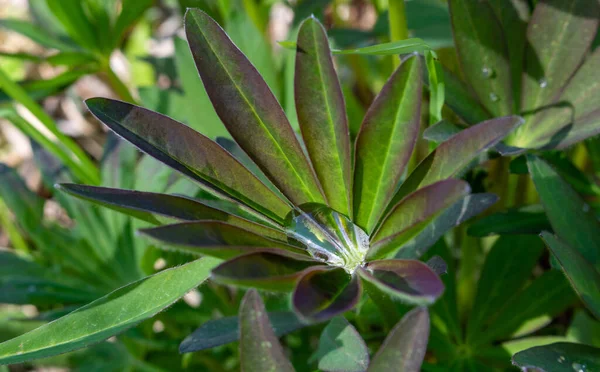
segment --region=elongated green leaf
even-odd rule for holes
[[[90,21],[86,14],[83,6],[87,3],[77,0],[47,0],[48,7],[59,21],[71,38],[85,48],[93,50],[100,47],[98,35],[94,32],[94,26]]]
[[[177,268],[169,269],[126,286],[73,312],[66,316],[23,335],[0,344],[0,364],[17,363],[67,352],[101,341],[119,333],[152,316],[170,305],[190,290],[201,284],[210,274],[210,270],[219,263],[219,259],[203,258]]]
[[[293,290],[298,280],[305,270],[319,263],[307,257],[296,255],[279,254],[268,252],[258,252],[237,257],[222,264],[213,270],[213,278],[222,283],[271,291],[289,291]]]
[[[86,68],[79,68],[75,70],[69,70],[61,74],[49,79],[44,79],[18,82],[19,84],[26,92],[28,96],[37,101],[43,99],[60,91],[61,91],[69,86],[81,77],[89,73],[95,72],[95,68],[90,67]],[[0,102],[7,102],[13,99],[3,91],[0,91]]]
[[[473,95],[463,81],[446,69],[442,67],[445,85],[445,102],[456,114],[462,118],[469,124],[475,124],[490,119],[492,116]]]
[[[557,237],[544,231],[541,236],[544,241],[559,263],[573,287],[580,297],[586,306],[596,317],[600,319],[600,273],[582,256],[580,252],[565,244]]]
[[[187,176],[203,184],[209,184],[271,217],[281,221],[289,211],[290,207],[263,184],[249,171],[222,148],[206,137],[186,126],[160,114],[123,102],[101,98],[94,98],[86,101],[91,112],[114,131],[150,155]]]
[[[455,176],[459,172],[480,154],[498,143],[508,134],[522,123],[522,119],[516,115],[489,120],[464,130],[444,142],[433,152],[422,161],[401,186],[400,190],[394,195],[391,204],[394,205],[411,192],[438,181]]]
[[[564,148],[580,140],[600,132],[600,111],[597,104],[597,98],[600,93],[600,82],[597,78],[597,73],[600,68],[600,49],[596,49],[578,70],[560,94],[554,101],[555,103],[535,114],[519,141],[523,141],[525,145],[536,147],[551,147]]]
[[[0,162],[0,197],[14,214],[21,227],[29,231],[33,231],[38,227],[43,215],[44,200],[33,192],[29,190],[24,181],[19,176],[16,171]]]
[[[264,81],[249,61],[229,39],[220,26],[205,13],[198,10],[188,10],[185,21],[187,38],[199,72],[207,92],[217,113],[236,141],[285,195],[298,205],[309,202],[324,202],[318,182],[282,109]]]
[[[179,347],[180,353],[194,352],[212,348],[217,346],[224,345],[239,340],[240,335],[239,330],[239,318],[235,316],[211,320],[205,323],[182,341]],[[292,311],[276,311],[267,313],[270,322],[277,337],[280,337],[284,335],[306,326]]]
[[[27,37],[37,43],[45,47],[67,51],[72,51],[77,49],[76,47],[57,38],[28,21],[6,18],[1,20],[0,21],[0,27],[2,27],[19,33]]]
[[[411,38],[409,39],[399,40],[365,47],[349,49],[332,49],[332,54],[345,55],[355,54],[360,55],[390,55],[407,54],[417,52],[424,52],[432,49],[430,46],[422,40],[418,38]],[[297,43],[292,41],[280,41],[279,43],[282,47],[290,49],[297,49]]]
[[[427,140],[439,143],[443,142],[447,140],[451,137],[460,132],[463,128],[460,127],[449,121],[444,119],[428,127],[423,133],[423,138],[427,139]]]
[[[512,357],[513,364],[522,368],[535,368],[543,371],[562,372],[583,372],[600,370],[600,349],[586,345],[580,344],[562,342],[548,345],[535,347],[519,352]]]
[[[368,369],[368,372],[385,372],[389,371],[408,372],[417,372],[421,370],[421,365],[425,356],[429,336],[430,322],[428,312],[426,308],[418,307],[406,314],[399,323],[395,325],[374,357]]]
[[[591,346],[600,347],[600,322],[589,315],[587,311],[583,309],[576,310],[567,332],[567,338],[571,341],[579,343],[587,344]]]
[[[591,264],[599,268],[600,264],[600,225],[592,208],[582,200],[580,196],[561,178],[551,166],[541,159],[533,156],[528,156],[528,165],[530,173],[554,231],[566,245],[578,252]]]
[[[127,29],[132,27],[133,25],[153,3],[153,0],[123,0],[121,4],[121,10],[115,24],[113,31],[113,42],[116,46]]]
[[[538,234],[545,230],[551,230],[552,228],[541,205],[531,205],[515,209],[512,209],[487,216],[471,224],[468,229],[468,234],[477,237],[481,237],[490,235],[517,234]]]
[[[544,249],[537,235],[522,236],[504,236],[497,240],[486,258],[482,273],[477,285],[477,291],[467,327],[467,340],[471,339],[479,333],[484,332],[481,328],[488,318],[496,313],[497,309],[510,299],[514,293],[521,289],[530,277],[535,266]]]
[[[521,111],[529,112],[551,103],[550,101],[563,87],[579,66],[588,51],[597,31],[600,12],[600,5],[597,1],[575,0],[565,2],[561,0],[546,0],[538,3],[531,17],[527,31],[527,48],[525,54]]]
[[[357,372],[364,372],[369,364],[369,355],[367,347],[365,343],[355,328],[344,318],[340,316],[332,319],[324,329],[320,337],[318,347],[311,359],[317,359],[319,369],[327,372],[334,371]]]
[[[263,302],[256,290],[250,290],[245,295],[240,307],[240,356],[241,370],[244,372],[263,371],[268,372],[281,372],[294,371],[293,367],[285,355],[284,351],[275,334],[271,325]]]
[[[351,215],[351,196],[352,182],[350,141],[347,117],[343,94],[334,67],[325,31],[316,18],[309,18],[302,23],[298,35],[294,81],[296,109],[304,141],[327,200],[330,207],[345,215]]]
[[[287,236],[283,232],[279,233],[275,230],[233,215],[205,204],[198,200],[180,196],[146,192],[133,191],[118,189],[70,184],[57,185],[57,189],[79,198],[143,220],[153,224],[159,225],[181,221],[188,221],[207,220],[222,221],[238,227],[244,228],[256,233],[281,240],[286,240]]]
[[[418,135],[420,118],[421,88],[421,62],[419,58],[412,57],[401,64],[385,85],[367,112],[356,141],[356,147],[354,173],[354,219],[368,234],[372,232],[385,210],[392,196],[410,158]]]
[[[442,111],[445,99],[444,79],[444,73],[435,53],[428,51],[425,56],[428,74],[429,102],[430,100],[429,109],[429,124],[433,124],[442,120]]]
[[[465,197],[470,191],[469,185],[465,182],[460,180],[448,179],[418,190],[399,202],[390,212],[374,235],[371,239],[371,248],[367,256],[372,259],[382,258],[392,255],[407,241],[411,239],[421,232],[427,224],[457,202]]]
[[[462,69],[468,82],[477,94],[484,107],[495,116],[502,116],[514,114],[513,108],[514,104],[511,85],[511,75],[509,63],[508,50],[502,27],[492,7],[487,1],[467,0],[450,0],[449,4],[455,42]]]

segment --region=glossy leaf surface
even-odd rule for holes
[[[600,349],[586,345],[571,343],[555,343],[550,345],[534,347],[520,352],[514,355],[512,359],[513,364],[522,368],[536,368],[543,371],[562,372],[583,372],[592,371],[600,369]]]
[[[246,204],[274,218],[283,218],[289,210],[288,205],[279,198],[227,152],[208,138],[186,126],[160,114],[123,102],[101,98],[94,98],[86,101],[89,109],[96,117],[119,135],[131,142],[140,149],[162,162],[196,181],[216,187]]]
[[[296,108],[301,131],[311,160],[329,205],[334,209],[345,215],[350,215],[352,182],[350,140],[345,104],[341,88],[333,63],[326,33],[316,18],[312,17],[304,21],[299,29],[296,55],[294,87]]]
[[[444,291],[444,286],[442,282],[432,269],[422,262],[414,260],[400,260],[393,259],[389,260],[382,260],[369,262],[365,267],[359,269],[360,276],[386,293],[407,303],[422,305],[429,304],[435,301]]]
[[[383,258],[389,255],[393,255],[401,247],[403,243],[411,239],[421,232],[427,224],[457,202],[465,197],[470,191],[469,185],[465,182],[460,180],[448,179],[433,184],[418,190],[408,196],[397,204],[390,212],[371,240],[371,247],[368,254],[368,258]]]
[[[364,372],[369,364],[369,355],[367,347],[365,343],[355,328],[343,317],[335,317],[329,323],[323,331],[320,337],[318,347],[313,357],[318,359],[318,366],[321,371],[328,371]]]
[[[544,241],[559,263],[573,287],[589,310],[598,318],[600,318],[600,274],[579,252],[565,244],[558,238],[550,233],[544,232],[541,236]]]
[[[275,372],[291,372],[295,370],[285,355],[283,349],[276,336],[271,325],[263,302],[256,290],[249,290],[243,298],[240,308],[240,356],[241,370],[248,372],[256,371]]]
[[[318,182],[282,109],[265,82],[245,56],[231,41],[218,24],[202,11],[191,9],[186,13],[185,24],[187,38],[199,72],[207,92],[217,113],[235,140],[248,154],[282,192],[296,204],[324,201]]]
[[[413,56],[402,63],[383,88],[367,112],[356,140],[356,149],[354,171],[354,221],[368,233],[372,232],[393,195],[399,180],[411,156],[418,134],[420,118],[421,86],[421,60]]]
[[[172,304],[190,290],[201,284],[210,274],[211,269],[218,264],[219,260],[211,258],[203,258],[185,265],[164,271],[128,285],[109,294],[53,322],[40,327],[30,332],[0,344],[0,363],[15,363],[60,354],[98,342],[120,333],[140,322],[151,317]]]
[[[430,324],[429,315],[427,309],[418,307],[412,310],[405,315],[399,323],[395,325],[374,357],[369,367],[368,372],[385,372],[389,371],[408,372],[417,372],[421,370],[421,365],[425,356],[429,336]]]

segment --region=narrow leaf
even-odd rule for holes
[[[220,262],[212,258],[202,258],[186,265],[164,271],[128,285],[109,294],[53,322],[42,326],[30,332],[0,344],[0,364],[9,363],[19,363],[30,360],[60,354],[98,342],[120,333],[142,321],[151,317],[172,304],[190,290],[201,284],[210,274],[210,270]]]
[[[444,119],[428,127],[423,133],[423,138],[427,139],[427,140],[439,143],[443,142],[447,140],[456,134],[460,132],[463,128],[462,128],[447,120]]]
[[[408,38],[410,39],[399,40],[391,42],[378,44],[366,47],[347,49],[332,49],[332,54],[347,55],[355,54],[358,55],[391,55],[406,54],[418,52],[422,53],[431,49],[431,47],[422,40],[418,38]],[[297,43],[293,41],[279,41],[278,44],[283,47],[289,49],[297,49]]]
[[[78,50],[76,47],[57,38],[52,35],[50,35],[42,29],[36,26],[31,22],[17,19],[5,18],[0,21],[0,27],[2,27],[11,30],[27,37],[33,41],[45,47],[66,51]]]
[[[600,224],[596,218],[595,213],[591,207],[583,201],[581,197],[563,180],[551,166],[541,159],[533,156],[528,156],[528,165],[530,173],[550,222],[555,232],[565,244],[576,251],[597,268],[600,268]]]
[[[513,364],[522,368],[535,368],[543,371],[562,372],[582,372],[600,370],[600,349],[592,347],[587,345],[571,343],[555,343],[548,345],[535,347],[519,352],[512,357]]]
[[[271,325],[263,302],[256,290],[250,290],[245,295],[240,306],[240,362],[242,371],[250,372],[254,371],[279,372],[294,371],[293,367],[285,355],[284,351],[275,334]]]
[[[383,88],[367,112],[356,141],[356,147],[354,171],[354,208],[355,222],[369,234],[373,231],[390,200],[409,160],[416,142],[419,129],[421,94],[421,62],[419,58],[412,57],[402,63]]]
[[[580,297],[586,306],[596,317],[600,319],[600,274],[579,252],[565,244],[555,236],[544,231],[541,236],[544,241],[559,263],[573,287]]]
[[[459,172],[480,154],[498,143],[508,134],[522,123],[522,118],[515,116],[509,116],[489,120],[464,130],[444,142],[433,152],[423,160],[404,182],[392,200],[392,204],[396,204],[405,196],[421,187],[426,186],[438,181],[455,176]]]
[[[189,9],[185,16],[186,33],[200,76],[216,111],[232,136],[281,191],[297,205],[309,202],[324,202],[318,182],[282,109],[265,82],[245,56],[230,40],[219,25],[205,13],[199,10]]]
[[[326,320],[352,309],[359,301],[362,289],[360,280],[355,275],[351,275],[339,268],[315,267],[304,274],[298,282],[293,294],[292,299],[294,309],[305,321],[321,321]]]
[[[281,221],[289,211],[289,206],[263,184],[249,171],[221,147],[206,137],[186,126],[160,114],[123,102],[102,98],[95,98],[85,101],[93,114],[115,132],[145,152],[174,169],[199,182],[222,191],[261,212]]]
[[[492,235],[517,234],[538,234],[545,230],[547,231],[552,229],[546,215],[543,210],[542,206],[538,204],[512,209],[487,216],[477,221],[470,225],[467,231],[470,236],[481,237]]]
[[[334,371],[357,372],[364,372],[369,364],[369,355],[367,347],[365,343],[355,328],[344,318],[340,316],[332,319],[324,329],[320,337],[317,350],[311,359],[318,359],[318,366],[320,370],[327,372]]]
[[[507,45],[501,25],[492,7],[487,1],[459,0],[450,0],[449,4],[455,42],[462,69],[469,84],[474,90],[485,108],[496,117],[512,114],[514,104],[511,85],[511,76]]]
[[[413,260],[402,260],[392,259],[390,260],[381,260],[369,262],[364,268],[359,268],[359,272],[361,277],[389,295],[402,301],[407,303],[419,305],[425,305],[433,303],[444,292],[444,286],[442,282],[435,272],[425,264],[419,261]]]
[[[393,254],[402,247],[402,244],[413,238],[423,230],[427,224],[464,197],[470,193],[470,186],[465,182],[460,180],[448,179],[433,184],[418,190],[406,197],[395,206],[386,217],[381,226],[371,238],[371,247],[368,254],[369,258],[383,258]]]
[[[429,315],[426,308],[418,307],[407,313],[397,325],[392,329],[370,364],[368,372],[385,372],[394,370],[400,372],[419,372],[425,356],[429,336],[430,324]]]
[[[304,20],[299,30],[296,56],[294,85],[296,109],[303,138],[309,155],[330,207],[345,215],[351,215],[351,198],[350,193],[352,185],[350,139],[344,98],[334,67],[325,30],[315,17]]]
[[[239,256],[222,264],[213,270],[213,278],[221,283],[270,291],[289,291],[293,290],[298,280],[304,271],[318,264],[306,257],[298,256],[287,256],[283,254],[267,252],[260,252]]]
[[[304,249],[289,245],[283,242],[260,235],[224,222],[216,221],[199,221],[174,224],[140,230],[141,233],[159,241],[190,252],[201,253],[221,258],[230,258],[237,255],[241,252],[252,251],[252,247],[275,248],[306,255]]]

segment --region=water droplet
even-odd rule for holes
[[[548,82],[546,78],[542,78],[538,81],[540,88],[546,88],[548,84]]]
[[[583,212],[585,213],[589,212],[590,208],[589,204],[585,203],[584,204],[582,208]]]
[[[271,342],[267,341],[263,341],[262,343],[261,341],[261,347],[264,348],[268,348],[268,349],[272,348],[272,346]]]
[[[563,356],[559,356],[557,360],[558,360],[559,363],[561,363],[565,362],[566,358]]]
[[[489,78],[493,77],[493,70],[491,68],[484,66],[481,71],[484,78]]]
[[[365,256],[369,248],[369,236],[345,216],[321,204],[310,203],[301,206],[301,210],[295,210],[288,215],[286,219],[287,235],[304,244],[313,258],[331,265],[343,268],[349,273],[353,273],[356,268],[364,263]]]
[[[573,370],[577,372],[586,372],[587,370],[587,369],[586,365],[574,362],[572,365]]]
[[[493,92],[489,94],[489,98],[492,102],[496,102],[499,101],[499,97],[494,93]]]

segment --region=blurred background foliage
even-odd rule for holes
[[[95,208],[54,191],[54,183],[68,181],[147,191],[179,193],[193,197],[200,192],[195,186],[113,136],[85,110],[83,100],[96,96],[110,97],[138,104],[172,117],[212,138],[225,137],[219,141],[226,147],[228,134],[215,112],[199,78],[182,30],[183,15],[187,7],[201,8],[217,20],[256,67],[279,100],[294,127],[298,128],[293,97],[294,54],[277,43],[294,39],[301,20],[313,14],[325,25],[333,48],[356,48],[408,37],[419,37],[433,48],[444,68],[463,78],[453,40],[448,4],[443,0],[413,0],[404,2],[408,35],[401,35],[390,23],[390,7],[398,6],[397,0],[0,0],[0,342],[62,315],[125,284],[168,267],[192,260],[190,255],[160,251],[134,233],[143,223],[109,210]],[[475,191],[496,190],[501,199],[483,218],[455,231],[437,244],[431,252],[444,257],[454,275],[445,275],[446,295],[432,309],[432,338],[423,370],[510,370],[510,355],[528,347],[559,340],[576,341],[600,346],[597,335],[591,335],[588,329],[600,327],[582,308],[566,280],[550,268],[548,253],[539,239],[491,236],[500,233],[526,233],[551,228],[526,173],[525,159],[517,157],[510,163],[493,158],[465,175]],[[211,319],[236,315],[243,294],[238,290],[211,284],[191,293],[166,311],[122,335],[88,349],[11,368],[16,371],[49,366],[86,371],[237,370],[240,364],[236,344],[230,344],[194,353],[178,354],[178,343],[201,324]],[[339,55],[335,59],[347,105],[351,136],[355,137],[366,109],[394,69],[398,56]],[[599,206],[600,148],[597,137],[563,151],[544,155],[564,179],[595,209]],[[313,371],[315,364],[307,362],[316,348],[323,325],[315,325],[282,338],[299,370]],[[383,339],[379,316],[372,302],[366,300],[350,318],[371,350],[376,350]],[[525,307],[536,293],[534,286],[554,288],[552,293],[524,315],[517,310],[491,311],[506,301]],[[271,295],[265,298],[268,311],[287,310],[287,299]],[[412,166],[428,154],[431,144],[421,139]],[[500,274],[517,273],[503,289],[494,284]],[[466,123],[445,106],[443,117],[459,125]],[[518,244],[530,244],[540,248],[513,254]],[[494,304],[483,300],[489,290],[499,291]],[[499,269],[489,262],[509,257]],[[423,123],[429,123],[427,104],[423,105]]]

